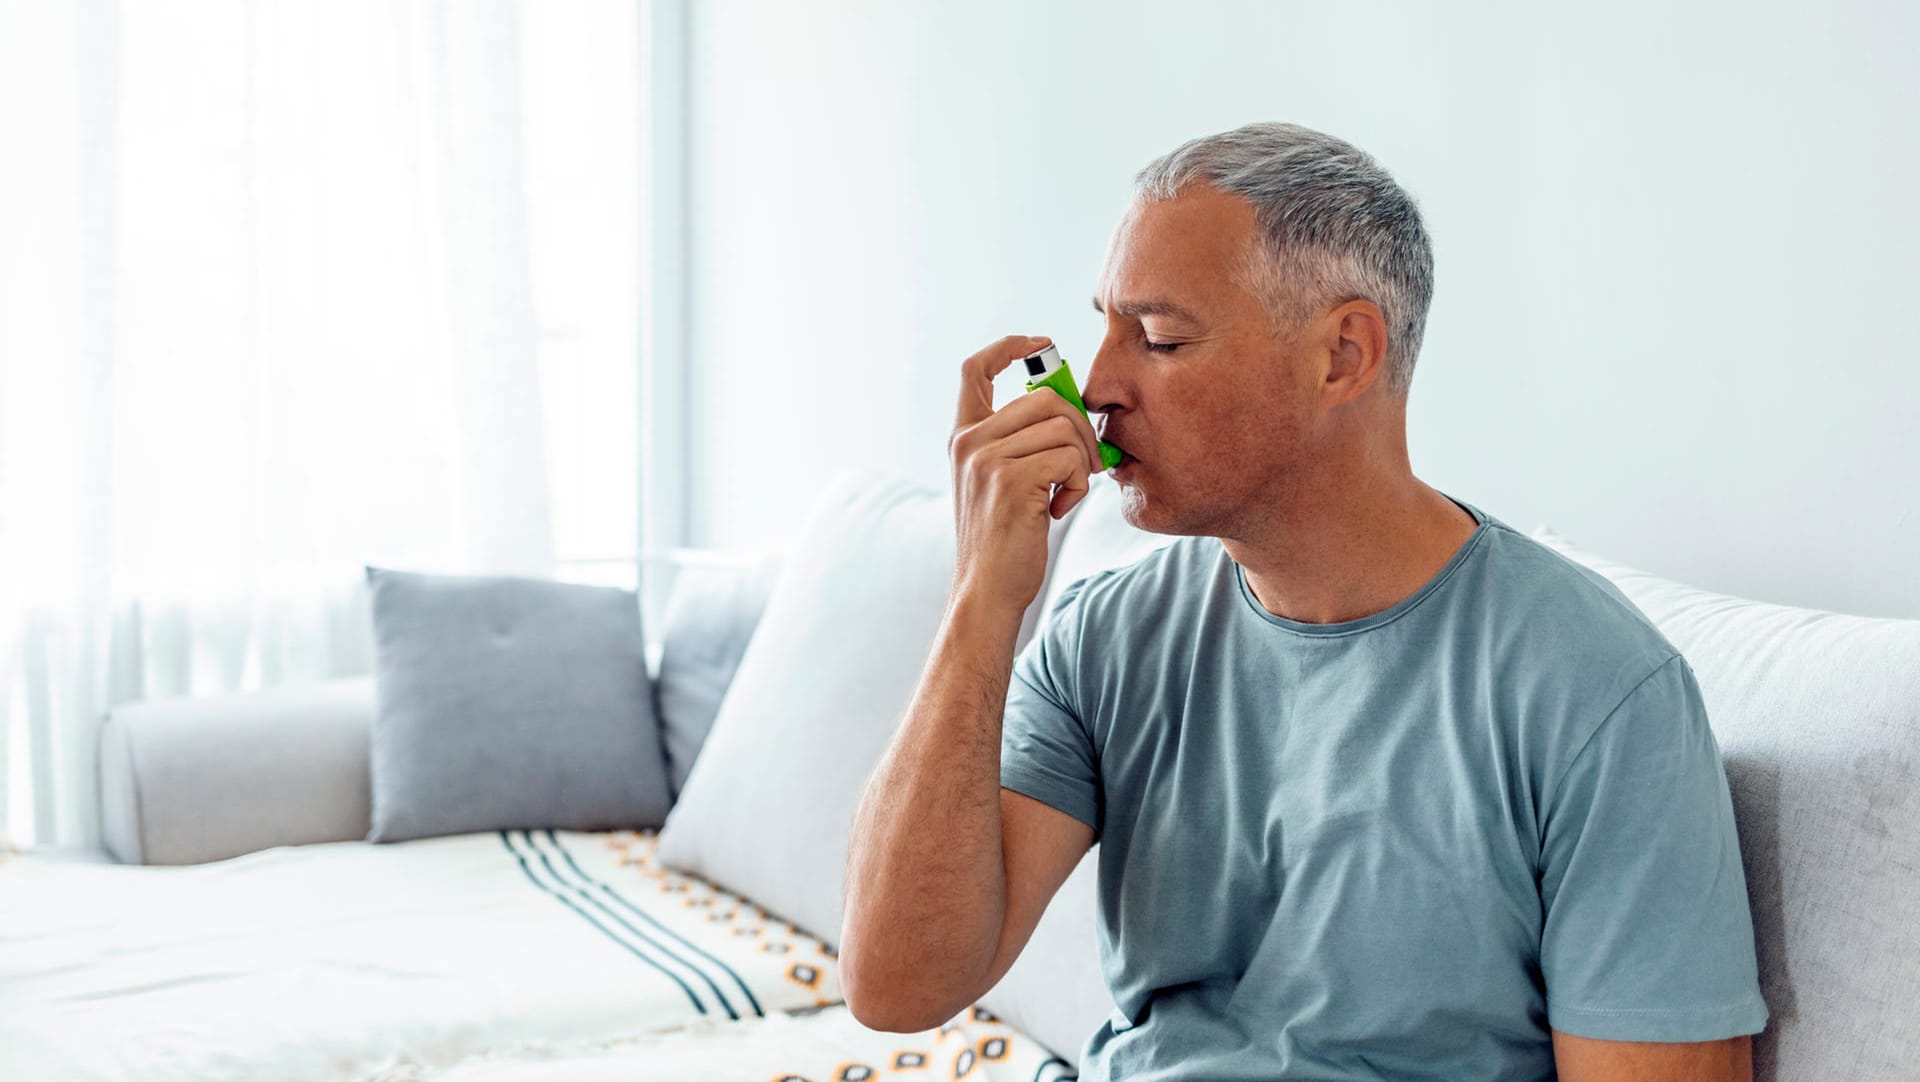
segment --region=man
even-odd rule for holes
[[[1012,964],[1059,884],[1098,840],[1102,964],[1118,1009],[1083,1048],[1082,1079],[1750,1080],[1750,1036],[1766,1022],[1730,798],[1694,673],[1668,640],[1610,583],[1410,473],[1404,411],[1432,286],[1432,249],[1414,203],[1370,157],[1342,141],[1293,125],[1259,124],[1188,143],[1143,170],[1093,298],[1107,329],[1082,391],[1100,432],[1054,394],[1027,394],[994,412],[991,377],[1048,339],[1009,337],[967,359],[952,440],[958,543],[950,606],[906,718],[870,781],[854,824],[840,962],[848,1006],[868,1026],[908,1032],[940,1024],[991,988]],[[1102,437],[1129,453],[1111,473],[1133,526],[1182,537],[1144,560],[1069,584],[1044,629],[1016,660],[1012,647],[1023,611],[1041,588],[1048,525],[1086,494]]]

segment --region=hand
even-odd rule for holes
[[[1102,468],[1096,434],[1088,419],[1057,393],[1045,388],[1025,394],[995,413],[992,407],[992,379],[1010,364],[1051,344],[1047,337],[1008,336],[963,361],[956,424],[948,445],[954,483],[957,539],[954,590],[1021,614],[1040,590],[1046,572],[1049,518],[1060,519],[1088,493],[1090,474]]]

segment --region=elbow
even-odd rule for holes
[[[884,976],[885,959],[868,960],[856,940],[843,936],[838,955],[841,992],[849,1013],[863,1026],[872,1030],[896,1033],[917,1033],[936,1028],[951,1019],[961,1008],[948,1009],[946,1004],[928,999],[926,983]]]
[[[917,1002],[909,995],[899,994],[899,990],[866,985],[849,980],[842,971],[842,994],[849,1012],[862,1026],[872,1030],[903,1034],[924,1032],[941,1025],[952,1016]]]
[[[901,1001],[888,995],[855,990],[849,986],[844,989],[844,998],[850,1014],[863,1026],[873,1031],[907,1034],[919,1033],[940,1025],[939,1021],[929,1022],[924,1015],[901,1009]]]

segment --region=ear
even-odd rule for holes
[[[1328,367],[1322,389],[1322,404],[1329,407],[1341,405],[1358,398],[1383,376],[1388,346],[1388,333],[1383,314],[1373,302],[1361,298],[1341,303],[1326,314],[1323,325],[1329,328],[1329,350]]]

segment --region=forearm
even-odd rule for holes
[[[1007,907],[999,786],[1001,724],[1021,613],[993,609],[956,591],[902,724],[866,785],[852,825],[846,879],[846,909],[840,953],[841,975],[848,999],[875,1028],[921,1029],[970,1002],[991,965]]]

